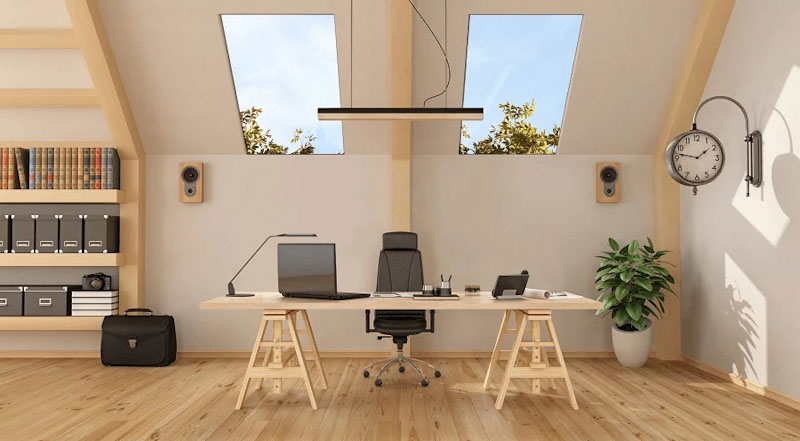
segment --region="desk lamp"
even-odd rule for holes
[[[250,297],[255,295],[252,293],[236,293],[233,283],[235,279],[250,262],[266,243],[270,239],[274,237],[317,237],[317,235],[313,233],[281,233],[283,234],[272,235],[268,236],[255,251],[233,277],[227,285],[228,291],[227,297]]]

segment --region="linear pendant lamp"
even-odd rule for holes
[[[318,120],[323,121],[374,120],[483,120],[484,114],[483,108],[445,107],[426,107],[427,101],[445,94],[450,84],[452,73],[445,48],[412,1],[408,0],[409,4],[434,38],[442,53],[446,64],[447,80],[442,91],[425,99],[422,107],[340,107],[333,108],[323,107],[318,108]],[[351,16],[350,25],[351,42],[350,49],[350,102],[352,106],[353,100],[352,94],[353,88],[353,50],[352,46],[353,36],[353,8],[351,0],[350,9]],[[446,14],[447,8],[445,0],[445,30],[446,28]]]
[[[338,120],[342,121],[351,120],[483,120],[484,115],[483,108],[461,108],[439,107],[412,107],[408,108],[388,107],[352,107],[348,108],[318,108],[318,120],[323,121]]]

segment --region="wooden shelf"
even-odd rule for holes
[[[81,203],[85,204],[108,203],[122,203],[122,192],[119,190],[36,190],[14,189],[12,190],[0,190],[0,203]]]
[[[78,42],[73,29],[2,29],[0,32],[0,48],[5,49],[56,49],[79,48]]]
[[[99,331],[104,317],[80,317],[64,316],[60,317],[18,316],[16,317],[0,317],[0,331],[67,331],[71,330],[76,331]]]
[[[90,253],[83,253],[79,254],[67,253],[58,254],[50,253],[4,253],[0,255],[0,267],[108,267],[121,266],[124,261],[122,254],[116,253],[112,254]]]
[[[0,89],[0,107],[11,108],[91,108],[100,106],[97,94],[94,89]]]

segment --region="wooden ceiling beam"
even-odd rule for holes
[[[658,358],[669,360],[678,360],[682,358],[681,341],[681,290],[680,203],[679,186],[668,174],[665,164],[665,150],[668,143],[674,136],[690,128],[692,116],[702,97],[733,8],[735,0],[703,0],[672,98],[665,122],[654,150],[653,159],[654,181],[654,243],[657,248],[672,251],[664,258],[674,265],[671,272],[675,280],[675,291],[678,296],[667,294],[665,304],[666,314],[656,325],[655,351]]]

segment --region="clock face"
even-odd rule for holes
[[[673,179],[684,185],[697,186],[706,184],[714,180],[721,173],[725,160],[724,151],[722,145],[718,139],[710,133],[700,130],[692,130],[678,136],[669,144],[666,154],[667,167]]]

